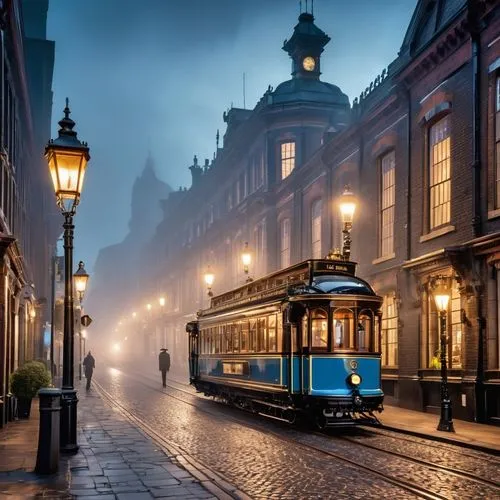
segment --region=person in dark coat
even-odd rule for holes
[[[168,349],[164,348],[162,348],[160,353],[159,356],[159,370],[161,371],[162,375],[162,381],[163,387],[166,387],[166,375],[170,368],[170,356],[168,352]]]
[[[89,390],[93,373],[93,371],[95,367],[95,360],[91,353],[91,351],[89,351],[87,355],[84,359],[83,364],[85,372],[85,376],[87,380],[86,387],[87,390]]]

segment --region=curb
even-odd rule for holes
[[[500,450],[495,448],[488,447],[486,444],[472,443],[468,441],[464,441],[443,436],[439,436],[418,431],[414,431],[384,424],[382,424],[379,428],[413,436],[454,445],[478,451],[495,456],[500,456]]]

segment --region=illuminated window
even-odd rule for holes
[[[429,155],[430,219],[430,230],[450,222],[451,193],[450,160],[450,122],[449,117],[445,117],[430,128],[429,133]]]
[[[281,241],[280,250],[280,262],[281,268],[287,268],[290,264],[290,239],[291,235],[290,230],[290,219],[288,218],[281,221],[280,228],[280,243]]]
[[[346,309],[339,309],[334,312],[333,319],[333,337],[334,349],[355,349],[355,340],[354,317],[353,311]]]
[[[462,340],[461,299],[458,286],[455,281],[455,286],[452,287],[451,294],[451,338],[448,347],[449,348],[448,357],[451,360],[449,368],[462,368]]]
[[[282,179],[284,179],[290,175],[293,170],[295,166],[295,142],[281,143],[281,169]]]
[[[495,177],[496,183],[495,208],[500,208],[500,76],[496,78],[495,95]]]
[[[389,294],[384,297],[384,300],[382,310],[382,366],[389,367],[396,367],[398,364],[398,334],[397,327],[398,317],[394,294]]]
[[[312,259],[321,259],[321,220],[322,204],[321,200],[317,200],[312,206],[311,217],[311,234],[312,244],[311,248],[312,252]]]
[[[395,203],[395,152],[393,151],[381,157],[381,202],[380,225],[380,234],[381,238],[380,245],[380,252],[381,257],[391,255],[394,251],[394,225]]]
[[[311,313],[311,322],[312,344],[312,348],[322,348],[326,349],[328,346],[328,319],[327,312],[321,309],[314,309]]]

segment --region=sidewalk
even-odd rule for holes
[[[406,432],[418,436],[456,444],[479,450],[488,452],[496,455],[500,455],[500,427],[491,425],[486,425],[460,420],[453,420],[455,432],[438,431],[439,415],[415,411],[393,406],[384,405],[384,410],[378,417],[384,428]]]
[[[59,473],[51,476],[37,476],[33,471],[35,466],[38,441],[38,400],[33,401],[30,419],[13,422],[0,432],[0,498],[81,498],[87,500],[139,500],[156,498],[213,499],[227,496],[218,494],[208,480],[206,486],[216,493],[211,492],[180,464],[176,457],[169,457],[147,436],[119,413],[115,411],[93,390],[88,393],[77,385],[79,401],[78,441],[80,448],[78,453],[71,456],[61,455]]]

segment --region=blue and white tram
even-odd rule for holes
[[[199,391],[272,418],[293,422],[297,415],[305,416],[321,427],[378,421],[372,412],[382,410],[380,337],[382,300],[367,282],[355,276],[355,263],[339,260],[308,260],[244,285],[236,289],[212,298],[210,307],[198,313],[198,320],[188,323],[190,362],[190,381]]]

